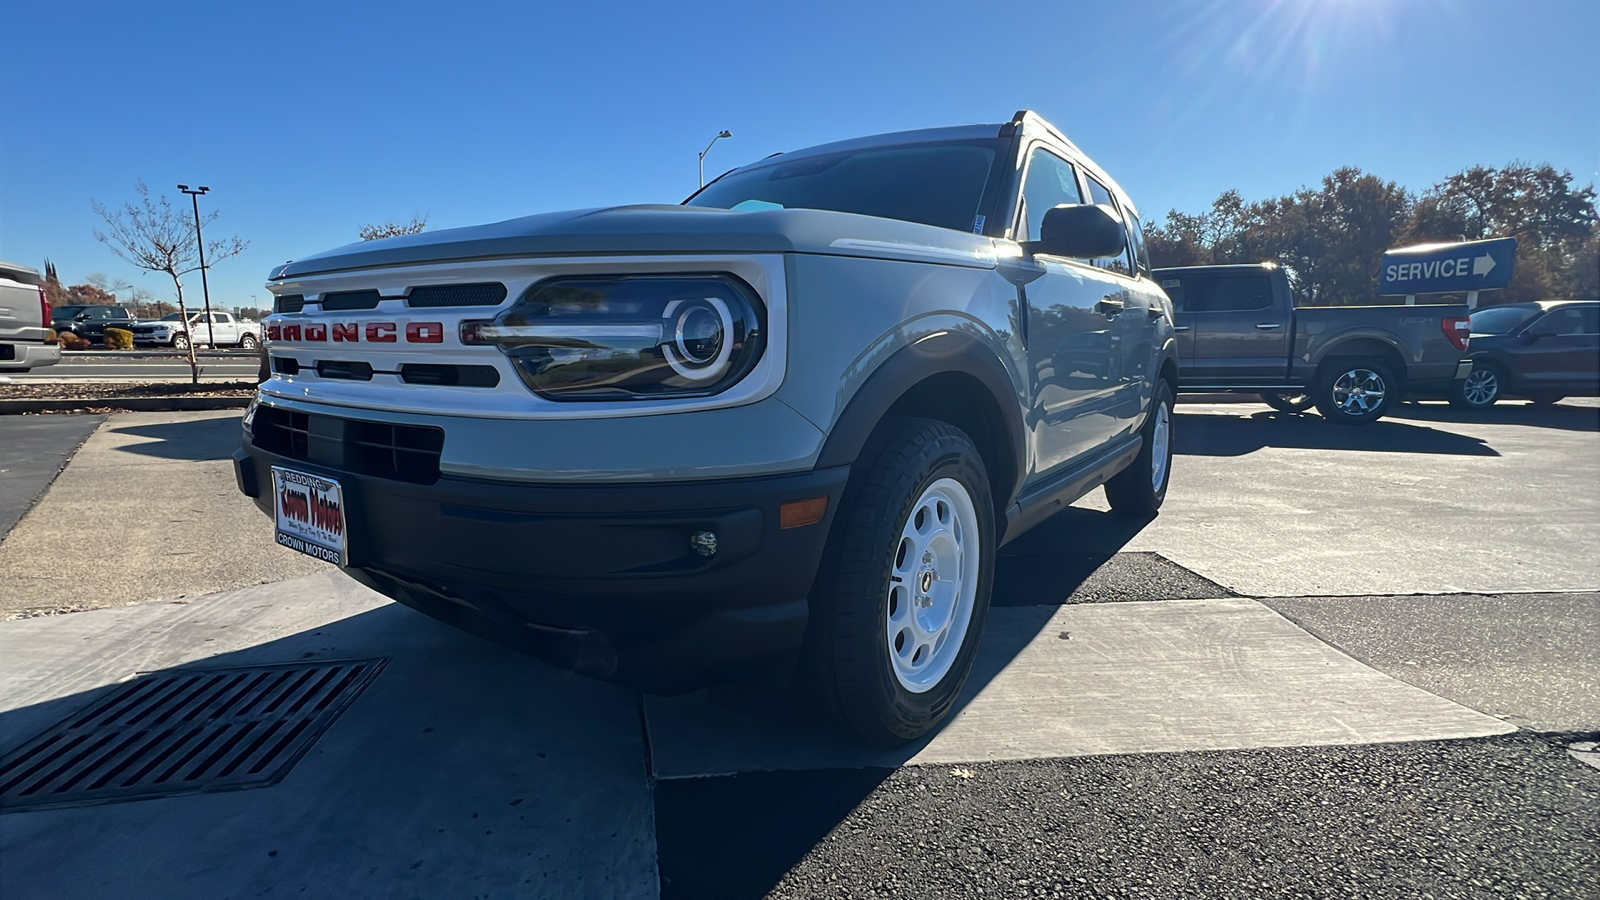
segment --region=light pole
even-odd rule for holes
[[[201,231],[201,223],[198,211],[198,196],[209,192],[209,188],[205,186],[200,186],[192,190],[186,185],[180,184],[177,189],[191,196],[193,204],[200,269],[202,276],[202,283],[207,334],[207,344],[215,350],[214,335],[212,324],[203,242]]]
[[[710,151],[717,140],[724,138],[732,138],[731,132],[727,130],[723,130],[714,138],[704,151],[699,154],[699,179],[701,188],[705,187],[704,176],[704,158]]]

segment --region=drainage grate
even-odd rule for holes
[[[36,737],[0,762],[0,813],[264,786],[278,782],[383,668],[387,659],[362,660],[171,672],[144,676],[120,686],[111,696]]]

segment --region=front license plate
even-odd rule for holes
[[[348,546],[341,486],[334,480],[278,467],[272,467],[277,543],[322,560],[344,566],[348,560]]]

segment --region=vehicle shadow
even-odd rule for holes
[[[1567,404],[1548,406],[1537,406],[1527,403],[1501,403],[1484,410],[1463,409],[1444,403],[1427,403],[1410,402],[1399,405],[1386,415],[1391,419],[1446,423],[1512,425],[1574,431],[1600,431],[1600,406],[1582,406]]]
[[[165,459],[189,461],[222,460],[231,458],[232,453],[239,448],[241,435],[240,414],[143,425],[130,425],[111,428],[113,434],[153,439],[146,442],[125,444],[116,448],[123,452]]]
[[[604,837],[627,828],[629,843],[647,848],[648,787],[638,765],[643,743],[632,693],[559,671],[441,624],[394,603],[194,662],[145,671],[154,676],[234,667],[387,658],[388,665],[280,780],[246,788],[31,811],[37,797],[0,804],[7,864],[0,873],[0,897],[84,896],[86,884],[121,897],[237,896],[247,892],[291,892],[296,884],[367,885],[372,891],[420,896],[466,896],[469,883],[518,884],[528,873],[528,845],[573,864],[562,896],[593,873],[648,871],[649,859]],[[44,731],[95,706],[129,685],[123,680],[0,712],[0,757],[14,753]],[[137,651],[124,658],[114,649],[95,668],[112,681],[140,663]],[[258,868],[261,859],[283,855],[298,871],[274,874]],[[101,750],[48,763],[87,768]],[[0,785],[11,791],[19,773],[0,768]],[[229,627],[188,622],[178,626],[191,632]],[[47,785],[70,786],[63,776],[44,776]]]
[[[887,777],[938,738],[938,731],[906,746],[889,750],[868,749],[836,730],[827,716],[797,696],[757,691],[714,691],[685,698],[646,698],[646,711],[656,789],[657,855],[663,900],[764,897],[811,851],[877,790]],[[998,557],[992,611],[972,672],[950,715],[953,720],[1039,636],[1063,602],[1093,602],[1077,593],[1105,571],[1121,549],[1153,520],[1070,506],[1003,549]],[[1197,593],[1225,597],[1228,591],[1206,582]],[[709,763],[701,778],[687,775],[700,760]]]
[[[1212,413],[1185,412],[1180,406],[1174,421],[1174,453],[1193,456],[1242,456],[1268,447],[1301,449],[1423,453],[1470,456],[1500,456],[1483,439],[1441,430],[1384,419],[1365,426],[1343,426],[1323,420],[1320,416],[1261,411],[1247,416]]]

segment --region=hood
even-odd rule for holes
[[[355,243],[276,267],[268,277],[272,280],[359,269],[479,259],[558,255],[664,253],[769,253],[802,252],[928,261],[992,268],[995,263],[995,248],[990,238],[914,223],[831,211],[796,209],[741,211],[673,205],[639,205],[547,213],[489,224]]]

